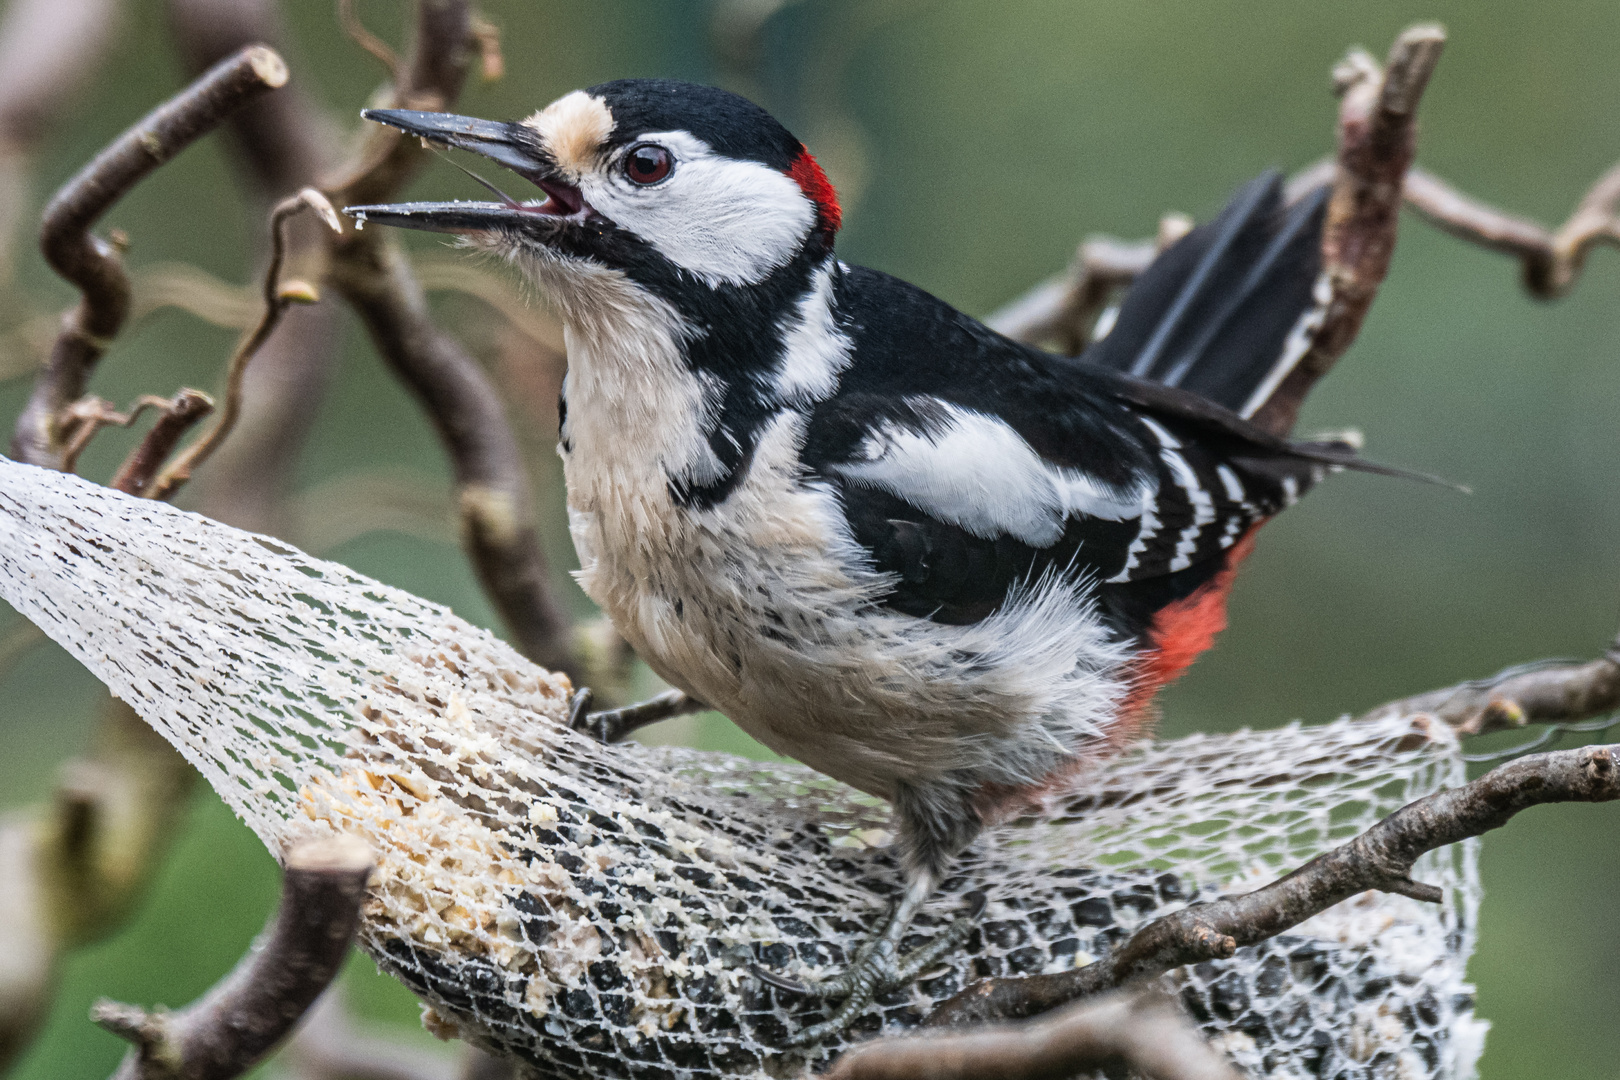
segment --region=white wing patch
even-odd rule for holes
[[[861,443],[860,459],[833,467],[847,479],[890,492],[936,517],[984,539],[1008,534],[1034,547],[1049,547],[1062,537],[1066,517],[1081,515],[1115,521],[1140,517],[1150,508],[1156,488],[1151,483],[1126,491],[1076,470],[1056,466],[1042,458],[1012,427],[996,417],[941,403],[946,422],[930,433],[891,423],[881,425]]]

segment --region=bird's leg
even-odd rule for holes
[[[593,713],[588,710],[593,696],[591,690],[587,686],[576,693],[570,703],[569,728],[590,735],[599,741],[608,744],[621,741],[640,728],[659,721],[706,710],[707,706],[679,690],[671,690],[639,703],[620,708]]]
[[[752,969],[761,980],[780,989],[818,999],[843,998],[843,1002],[830,1019],[802,1029],[785,1044],[790,1047],[811,1045],[846,1029],[877,995],[904,985],[966,940],[984,907],[984,894],[971,894],[973,905],[969,912],[956,920],[932,941],[902,956],[899,945],[918,911],[933,892],[940,879],[937,873],[922,871],[912,878],[881,934],[861,946],[845,972],[833,978],[804,985],[757,967]]]

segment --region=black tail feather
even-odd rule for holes
[[[1319,189],[1289,208],[1282,203],[1282,176],[1273,170],[1248,183],[1213,221],[1196,229],[1163,253],[1129,290],[1109,333],[1084,353],[1086,359],[1144,379],[1186,389],[1242,415],[1251,415],[1300,355],[1309,337],[1294,333],[1317,308],[1316,286],[1320,271],[1320,237],[1328,189]]]

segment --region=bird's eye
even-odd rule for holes
[[[671,156],[667,150],[652,143],[634,147],[627,156],[625,167],[627,175],[632,182],[641,185],[649,185],[657,183],[669,175],[673,164]]]

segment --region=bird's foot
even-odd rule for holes
[[[842,975],[806,984],[753,965],[753,973],[763,982],[784,991],[817,1000],[842,999],[842,1003],[828,1020],[803,1028],[784,1043],[785,1048],[808,1047],[846,1030],[877,996],[906,985],[953,950],[958,949],[967,938],[984,910],[986,896],[978,892],[970,894],[971,910],[955,920],[933,940],[902,955],[898,943],[906,926],[894,926],[901,913],[897,909],[883,933],[860,947]]]
[[[568,726],[573,730],[587,734],[606,745],[621,741],[640,728],[662,720],[705,710],[707,706],[679,690],[671,690],[642,702],[616,709],[589,712],[593,692],[585,686],[575,693],[570,702]]]

